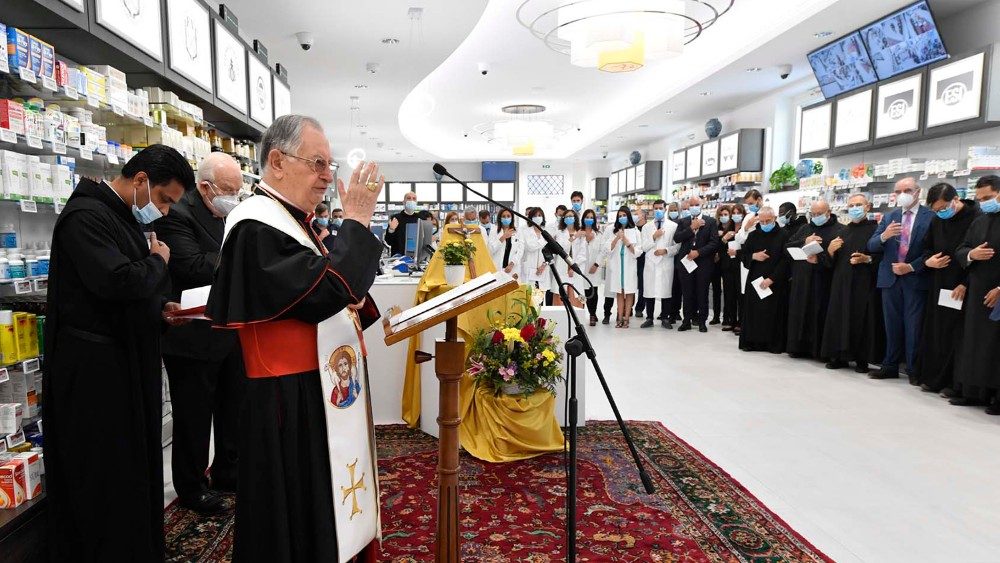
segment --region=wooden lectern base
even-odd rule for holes
[[[459,534],[458,525],[459,503],[458,475],[459,471],[459,389],[460,381],[464,373],[465,356],[465,343],[457,337],[457,316],[447,320],[445,339],[437,341],[435,347],[436,374],[439,380],[439,461],[438,468],[439,490],[437,525],[437,541],[436,562],[441,563],[460,563],[459,552]]]

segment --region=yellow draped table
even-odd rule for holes
[[[475,381],[466,374],[461,383],[460,392],[460,413],[462,420],[459,430],[461,445],[471,454],[484,461],[503,462],[529,458],[546,453],[563,451],[563,434],[555,417],[555,396],[547,391],[540,391],[528,397],[503,395],[495,396],[492,390],[477,387]],[[505,318],[509,311],[519,310],[518,300],[530,302],[530,287],[523,286],[518,290],[459,316],[458,325],[460,336],[466,343],[466,354],[476,332],[491,325],[489,316]],[[402,400],[402,418],[412,428],[418,427],[421,411],[420,367],[415,361],[415,353],[421,347],[421,336],[414,336],[408,343],[407,361]],[[416,290],[415,306],[450,289],[445,280],[443,258],[435,253]],[[477,248],[473,262],[466,270],[466,282],[477,275],[496,271],[484,240],[478,231],[469,236]],[[461,240],[463,235],[447,231],[442,235],[441,245]]]

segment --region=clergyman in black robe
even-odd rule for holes
[[[791,281],[788,306],[788,338],[786,350],[792,357],[804,357],[821,358],[822,337],[830,300],[830,288],[833,276],[832,261],[827,251],[829,243],[840,235],[842,227],[831,213],[827,202],[821,200],[813,203],[811,208],[812,220],[791,236],[785,246],[791,248],[800,248],[809,243],[818,242],[822,247],[823,251],[804,260],[791,262]]]
[[[827,250],[833,261],[833,274],[830,291],[830,306],[827,313],[820,356],[829,360],[826,367],[830,369],[839,369],[847,366],[849,361],[855,361],[855,372],[868,374],[869,362],[880,360],[884,354],[885,339],[880,294],[876,287],[876,274],[881,255],[867,252],[867,243],[878,226],[877,222],[867,217],[871,206],[864,195],[855,195],[848,201],[848,212],[851,222],[844,226],[840,236],[832,241]]]
[[[281,229],[252,218],[238,222],[227,232],[205,314],[215,326],[239,331],[248,379],[237,439],[239,450],[234,549],[234,561],[277,563],[335,561],[339,558],[323,392],[317,352],[317,325],[348,307],[356,309],[363,329],[379,319],[378,309],[368,293],[374,281],[383,246],[367,228],[379,190],[368,192],[366,184],[379,186],[377,166],[369,162],[353,172],[348,193],[340,186],[345,216],[331,253],[320,256]],[[254,196],[277,201],[317,248],[322,245],[310,227],[311,213],[331,181],[329,142],[318,123],[304,116],[290,115],[277,119],[263,136],[261,152],[265,157],[264,174]]]
[[[966,312],[961,350],[956,361],[955,390],[961,395],[951,400],[952,404],[965,404],[982,401],[991,403],[986,412],[993,415],[1000,415],[1000,403],[997,396],[1000,391],[1000,364],[996,355],[1000,347],[1000,322],[989,319],[990,313],[1000,300],[1000,239],[1000,176],[985,176],[977,182],[976,198],[984,214],[973,222],[962,245],[957,251],[957,258],[968,271],[969,283],[966,295]]]
[[[748,236],[740,252],[744,266],[749,270],[744,295],[745,310],[739,344],[741,351],[768,351],[772,353],[783,353],[786,343],[788,283],[789,273],[788,264],[789,258],[785,248],[788,237],[787,233],[776,224],[775,214],[772,208],[764,207],[757,214],[759,224]],[[771,295],[762,299],[753,285],[760,278],[770,282]]]
[[[191,166],[176,150],[153,144],[126,163],[121,176],[110,183],[81,180],[54,227],[47,301],[43,395],[48,530],[46,541],[50,561],[160,561],[164,559],[162,425],[162,390],[160,343],[164,311],[180,307],[163,299],[168,279],[169,249],[153,237],[148,244],[136,212],[145,224],[163,214],[195,183]]]
[[[956,252],[963,242],[973,221],[981,214],[976,203],[971,200],[961,200],[953,187],[947,184],[937,184],[928,192],[927,205],[939,215],[932,220],[925,244],[924,261],[931,274],[928,302],[925,309],[921,353],[918,357],[918,382],[924,391],[935,392],[947,389],[951,396],[956,356],[962,341],[966,303],[959,310],[939,305],[940,292],[945,289],[957,298],[964,298],[968,287],[968,270],[963,267]]]

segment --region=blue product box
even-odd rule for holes
[[[41,42],[33,36],[29,36],[29,55],[30,67],[36,76],[40,76],[42,63],[42,51]]]
[[[55,78],[55,51],[53,46],[43,41],[39,41],[41,49],[41,71],[39,76],[51,78]]]
[[[9,64],[11,71],[15,73],[21,68],[30,68],[29,55],[29,36],[15,27],[7,27],[7,52]]]

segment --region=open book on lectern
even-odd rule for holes
[[[386,344],[391,345],[420,332],[517,289],[519,283],[508,274],[500,272],[484,274],[444,293],[406,310],[394,307],[384,316],[383,323],[386,335]]]

